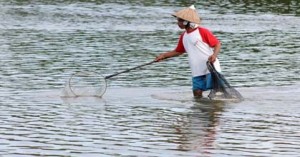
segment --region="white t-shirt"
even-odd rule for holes
[[[208,61],[208,57],[212,55],[213,53],[213,47],[220,42],[218,40],[208,29],[198,27],[198,28],[189,33],[185,31],[181,35],[177,46],[175,50],[175,51],[185,53],[183,52],[188,52],[189,63],[192,73],[192,77],[198,76],[205,75],[209,73],[206,63]],[[221,72],[221,69],[220,64],[218,58],[214,63],[215,69],[219,72]]]

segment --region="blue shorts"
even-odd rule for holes
[[[193,77],[192,80],[193,90],[200,90],[205,91],[211,89],[212,89],[212,78],[210,72],[209,74],[200,76]]]

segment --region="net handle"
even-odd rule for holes
[[[149,62],[135,67],[124,70],[113,74],[109,75],[103,78],[107,79],[111,78],[120,74],[128,72],[132,70],[140,68],[154,63],[154,62],[158,62],[154,60],[154,61]]]

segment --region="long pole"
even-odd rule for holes
[[[129,72],[129,71],[143,67],[154,63],[154,62],[158,62],[154,60],[154,61],[149,62],[135,67],[127,69],[123,71],[117,72],[117,73],[106,76],[105,79],[108,79],[123,73]]]

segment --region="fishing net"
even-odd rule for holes
[[[78,72],[74,74],[66,81],[65,86],[62,92],[62,97],[102,97],[106,91],[107,85],[107,79],[114,77],[123,73],[129,72],[129,71],[143,67],[147,65],[153,64],[153,63],[157,61],[152,61],[132,68],[130,68],[104,77],[101,75],[94,72]]]
[[[240,101],[243,100],[243,96],[235,89],[230,85],[223,75],[216,71],[215,67],[214,66],[211,62],[208,61],[207,64],[208,69],[210,72],[212,76],[212,80],[213,86],[208,96],[210,99],[215,100],[228,100],[228,99]]]
[[[107,87],[107,83],[105,77],[93,72],[78,72],[71,75],[71,76],[66,82],[62,94],[63,97],[102,97],[102,96],[105,92]]]

